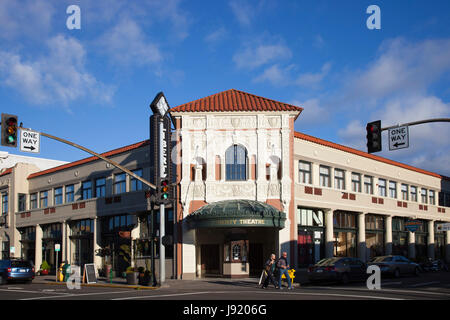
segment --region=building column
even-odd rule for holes
[[[446,231],[445,250],[445,259],[447,263],[450,263],[450,231]]]
[[[101,223],[99,218],[95,216],[94,220],[93,241],[93,251],[94,263],[96,270],[101,269],[102,267],[102,260],[101,256],[97,255],[96,252],[101,249],[100,242],[101,244]]]
[[[36,271],[40,270],[40,269],[42,262],[42,242],[43,232],[41,226],[38,224],[35,229],[36,229],[35,244],[35,269]]]
[[[392,216],[386,216],[385,221],[385,255],[391,255],[392,253],[392,249],[393,245],[392,240]]]
[[[136,252],[135,254],[134,248],[133,241],[139,238],[140,234],[140,223],[138,218],[136,216],[137,224],[136,222],[136,227],[131,230],[131,267],[136,267],[135,264],[135,258]]]
[[[428,222],[428,243],[427,247],[428,251],[428,258],[435,259],[435,242],[434,231],[435,233],[434,226],[434,222],[435,221],[431,220],[429,221]]]
[[[358,258],[365,262],[366,260],[366,249],[367,251],[366,242],[365,218],[365,214],[366,213],[362,212],[358,214],[358,237],[357,235],[358,243]]]
[[[333,210],[329,209],[328,208],[325,212],[325,258],[329,258],[334,256],[334,238],[333,217]]]
[[[415,259],[416,255],[415,250],[415,233],[408,231],[408,258],[411,259]]]
[[[61,246],[62,254],[62,261],[67,261],[67,244],[68,236],[67,227],[68,225],[66,220],[65,219],[62,223],[61,230],[62,228],[62,242]]]

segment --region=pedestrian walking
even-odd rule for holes
[[[274,279],[274,274],[276,266],[276,256],[275,254],[271,254],[271,257],[266,261],[265,265],[265,269],[264,271],[266,275],[262,288],[267,288],[270,282],[274,285],[275,288],[277,288],[277,285]]]
[[[291,280],[289,275],[288,270],[289,266],[287,262],[287,252],[283,252],[277,263],[277,267],[279,271],[279,280],[278,285],[279,283],[278,289],[282,289],[282,275],[284,274],[287,280],[288,284],[288,289],[291,290],[292,288]]]

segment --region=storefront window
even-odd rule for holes
[[[384,255],[384,217],[377,215],[371,215],[369,214],[365,216],[366,236],[366,246],[368,250],[369,257],[372,257]]]
[[[443,223],[441,222],[435,222],[434,226],[435,234],[435,258],[438,259],[444,259],[445,257],[445,247],[446,233],[442,231],[437,231],[437,225]]]
[[[340,257],[356,257],[356,237],[357,233],[356,226],[356,215],[350,212],[336,211],[334,214],[334,231],[335,229],[334,238],[334,249],[335,256]]]
[[[298,207],[297,211],[298,231],[297,247],[298,253],[298,265],[303,267],[312,264],[314,264],[323,258],[325,254],[324,227],[324,214],[322,210]]]
[[[422,222],[421,224],[415,232],[415,243],[416,259],[420,261],[423,261],[427,259],[428,254],[427,249],[428,227],[428,222],[424,220],[419,220]]]

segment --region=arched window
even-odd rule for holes
[[[225,156],[226,168],[226,180],[247,180],[247,152],[245,148],[241,146],[237,145],[233,145],[227,149]]]

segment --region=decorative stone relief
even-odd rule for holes
[[[220,198],[235,197],[252,197],[256,196],[256,192],[254,183],[246,184],[236,184],[223,183],[219,184],[212,185],[210,190],[216,197]]]

